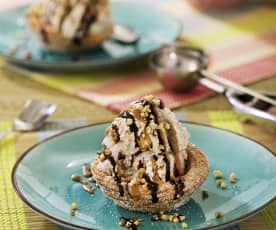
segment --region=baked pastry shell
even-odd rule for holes
[[[162,184],[159,188],[157,195],[160,200],[156,203],[152,203],[152,197],[149,190],[144,186],[140,185],[139,192],[135,194],[135,197],[126,192],[121,197],[120,195],[118,187],[112,176],[108,176],[105,172],[98,170],[97,165],[99,161],[98,157],[93,161],[91,165],[91,169],[93,173],[94,178],[101,189],[109,198],[113,199],[116,204],[122,207],[132,211],[146,212],[150,212],[154,213],[156,212],[167,211],[175,209],[183,205],[188,202],[191,196],[202,184],[208,176],[209,168],[209,164],[207,159],[203,152],[197,147],[189,142],[187,149],[188,156],[186,173],[181,177],[183,177],[185,186],[183,190],[185,194],[175,199],[175,187],[168,182]],[[122,186],[127,186],[122,183]]]

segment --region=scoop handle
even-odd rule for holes
[[[205,78],[210,79],[216,82],[221,84],[227,88],[232,89],[245,93],[261,100],[270,104],[274,106],[276,106],[276,100],[274,100],[259,93],[255,91],[238,84],[227,79],[221,77],[215,74],[209,72],[205,70],[202,70],[201,73]]]
[[[204,78],[199,78],[198,81],[201,85],[203,85],[212,90],[218,93],[223,94],[225,93],[226,89],[225,87],[215,82],[203,77]]]

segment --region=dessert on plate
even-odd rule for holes
[[[189,142],[189,135],[186,129],[177,120],[173,112],[166,108],[161,100],[150,96],[145,96],[140,100],[132,103],[124,110],[120,114],[105,131],[105,136],[103,140],[101,149],[91,164],[91,169],[94,178],[103,192],[120,206],[130,210],[145,212],[157,212],[171,210],[181,206],[187,202],[193,193],[205,180],[208,174],[209,168],[207,159],[203,152],[197,147]]]
[[[113,31],[113,28],[108,0],[43,0],[31,6],[26,15],[29,27],[36,35],[40,43],[46,50],[60,52],[82,51],[96,46],[109,37]]]

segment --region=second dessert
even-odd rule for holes
[[[99,0],[95,1],[87,0],[44,0],[33,5],[28,11],[27,16],[29,27],[34,33],[43,47],[47,50],[58,52],[64,52],[81,51],[89,49],[100,44],[101,42],[109,37],[113,31],[110,8],[107,0]]]

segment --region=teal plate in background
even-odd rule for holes
[[[125,45],[111,40],[107,40],[99,47],[86,52],[71,54],[60,54],[48,52],[42,49],[36,39],[35,35],[28,31],[25,17],[25,13],[29,6],[20,7],[0,13],[0,55],[12,63],[32,68],[48,70],[78,70],[96,68],[123,63],[146,55],[161,47],[160,41],[173,42],[180,31],[180,23],[174,18],[159,10],[153,4],[147,4],[129,3],[116,1],[111,3],[112,15],[114,23],[127,25],[134,29],[142,38],[137,43],[129,45]],[[10,55],[9,51],[16,43],[21,47],[15,55]],[[28,49],[32,54],[32,59],[28,60],[23,59],[24,54]]]
[[[91,161],[100,148],[107,124],[98,124],[77,129],[52,137],[28,150],[17,162],[13,169],[12,175],[13,185],[20,198],[35,211],[52,221],[60,225],[71,228],[109,230],[124,229],[118,225],[120,216],[129,217],[138,216],[144,220],[138,227],[142,230],[154,229],[165,230],[173,230],[182,229],[180,223],[173,223],[161,221],[153,222],[149,219],[151,215],[128,211],[117,206],[98,189],[93,195],[86,193],[79,184],[72,181],[70,177],[74,173],[81,173],[81,168],[83,164]],[[192,123],[184,123],[191,135],[191,142],[200,147],[206,154],[210,163],[210,173],[215,169],[221,169],[229,187],[224,190],[217,187],[215,180],[211,173],[201,188],[208,189],[210,196],[206,199],[202,199],[200,190],[194,193],[191,200],[185,205],[178,209],[177,212],[185,215],[190,229],[200,229],[219,228],[233,225],[257,213],[262,208],[275,199],[276,189],[276,158],[267,148],[245,137],[223,130]],[[74,217],[70,216],[70,205],[73,201],[79,205]],[[228,177],[231,172],[235,172],[238,179],[236,184],[229,183]],[[221,211],[225,214],[219,220],[214,218],[214,211]],[[212,223],[209,227],[208,222]]]

